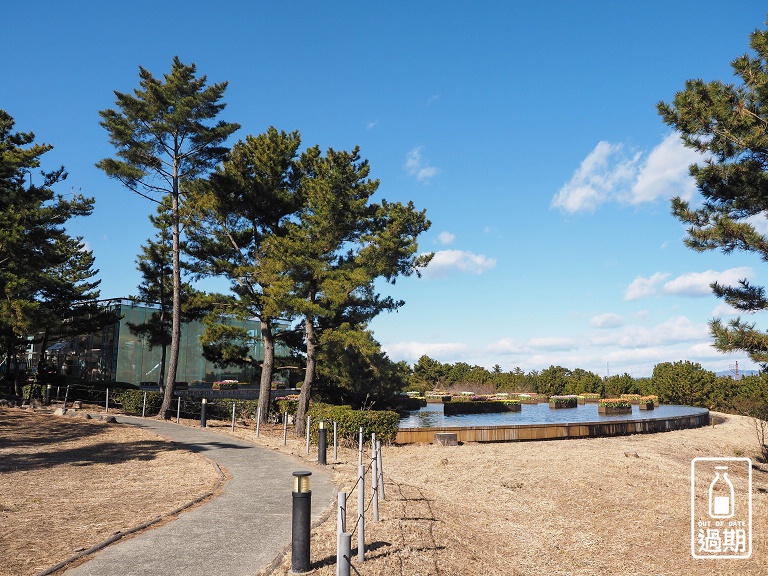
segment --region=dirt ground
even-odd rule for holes
[[[726,414],[724,422],[701,429],[613,438],[498,444],[466,444],[456,447],[423,445],[383,447],[385,498],[380,504],[380,522],[373,522],[370,507],[366,513],[366,562],[357,562],[357,535],[353,536],[353,574],[370,575],[628,575],[706,575],[730,572],[755,576],[768,574],[768,464],[757,462],[757,444],[751,420]],[[119,530],[125,530],[176,508],[210,491],[219,478],[210,463],[132,428],[0,409],[0,546],[14,563],[0,565],[0,574],[36,574]],[[697,560],[691,557],[690,471],[693,457],[752,457],[753,461],[752,557],[746,560]],[[263,427],[257,440],[253,428],[237,427],[233,434],[228,422],[209,421],[209,428],[307,459],[308,464],[318,459],[315,445],[307,456],[304,440],[290,437],[283,447],[282,427]],[[331,509],[328,520],[313,529],[311,543],[313,575],[335,575],[336,515]],[[357,476],[357,449],[341,448],[337,460],[329,446],[328,461],[341,490],[349,492]],[[155,497],[171,475],[176,478],[173,504]],[[290,552],[266,573],[290,574]],[[356,491],[348,494],[348,524],[352,530],[356,516]]]

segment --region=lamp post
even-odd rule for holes
[[[325,421],[320,419],[318,426],[318,463],[322,465],[326,465],[327,461],[326,454],[327,456],[327,430],[325,427]]]
[[[201,428],[206,428],[207,424],[207,400],[204,396],[202,399],[201,408]]]
[[[302,573],[307,572],[311,569],[310,556],[311,501],[310,477],[312,472],[304,471],[293,472],[294,479],[292,497],[292,548],[291,569],[293,573]]]

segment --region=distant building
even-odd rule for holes
[[[87,381],[111,381],[135,384],[159,382],[162,347],[150,348],[143,339],[131,333],[127,323],[144,324],[158,308],[150,304],[134,302],[126,299],[104,300],[103,305],[123,316],[119,321],[96,333],[75,337],[52,344],[44,352],[47,364],[57,368],[60,373],[82,378]],[[199,321],[182,324],[179,358],[176,381],[180,382],[195,383],[232,379],[242,382],[257,382],[261,375],[252,367],[236,367],[220,368],[203,358],[200,340],[204,327]],[[259,361],[263,360],[263,346],[259,321],[255,319],[243,322],[231,320],[232,323],[244,326],[252,336],[252,355]],[[288,357],[289,351],[283,344],[276,343],[275,352],[276,357]],[[278,382],[287,380],[287,375],[276,372],[273,380]],[[170,345],[166,353],[170,357]]]

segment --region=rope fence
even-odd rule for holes
[[[371,455],[368,463],[363,465],[363,433],[360,427],[358,454],[359,454],[357,481],[347,492],[339,492],[337,502],[337,576],[349,576],[352,566],[351,543],[353,537],[357,534],[357,561],[362,564],[365,560],[365,518],[371,510],[373,522],[379,522],[379,499],[384,499],[384,482],[382,464],[381,443],[375,439],[375,434],[371,434]],[[347,501],[357,489],[357,516],[351,531],[347,528]],[[371,495],[367,499],[365,492],[366,476],[370,473],[371,489]]]

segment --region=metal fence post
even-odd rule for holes
[[[377,464],[379,481],[378,482],[379,490],[382,500],[385,500],[384,480],[383,473],[382,459],[381,446],[381,442],[377,441],[376,445],[377,457]]]
[[[261,407],[259,405],[257,408],[257,419],[256,434],[256,438],[259,438],[260,432],[261,411]]]
[[[337,533],[340,534],[346,531],[346,502],[347,496],[345,492],[338,492],[337,497]]]
[[[287,412],[284,412],[283,422],[284,426],[283,435],[283,445],[285,446],[287,442]]]
[[[365,505],[364,483],[365,469],[363,465],[358,465],[358,517],[357,521],[358,539],[358,560],[363,563],[365,559],[364,519]]]
[[[105,409],[105,413],[108,413],[109,407],[109,388],[106,388],[106,392]]]
[[[374,442],[371,464],[372,486],[372,496],[373,516],[373,520],[378,523],[379,520],[378,491],[378,475],[377,462],[376,445]]]
[[[177,408],[177,425],[180,421],[180,410],[181,400],[181,396],[178,397]]]
[[[362,465],[363,440],[363,427],[360,427],[359,432],[359,440],[358,461],[358,465]]]
[[[143,395],[142,417],[143,418],[145,417],[147,400],[147,392],[145,391]]]
[[[334,421],[334,462],[338,461],[338,452],[337,433],[337,422]]]
[[[307,415],[306,426],[306,453],[309,454],[310,450],[310,435],[311,421],[311,417]]]
[[[337,567],[336,576],[350,576],[351,570],[351,533],[345,532],[337,535]]]
[[[236,402],[233,402],[232,407],[232,418],[231,429],[233,433],[235,429],[235,418],[236,406]]]

